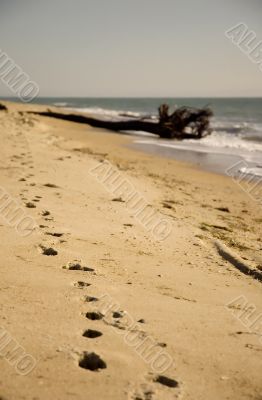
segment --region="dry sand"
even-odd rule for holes
[[[141,153],[129,148],[130,137],[93,129],[86,126],[18,112],[44,107],[6,103],[10,111],[0,111],[1,146],[0,151],[0,230],[1,234],[0,303],[0,400],[73,399],[188,400],[262,399],[261,359],[262,351],[262,319],[261,282],[239,271],[237,267],[256,271],[258,279],[262,268],[261,247],[262,208],[230,178],[197,170],[192,165]],[[173,225],[167,239],[161,241],[141,223],[125,198],[104,185],[90,170],[98,171],[105,159],[126,179],[156,213]],[[34,226],[31,230],[11,216],[16,201]],[[5,207],[4,192],[11,202]],[[223,251],[214,244],[217,239]]]

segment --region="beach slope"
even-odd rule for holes
[[[1,234],[0,301],[0,398],[4,400],[84,399],[141,400],[198,399],[229,400],[259,399],[262,391],[261,370],[262,333],[261,322],[262,310],[260,272],[262,268],[261,249],[262,207],[230,178],[198,170],[189,164],[145,154],[131,149],[131,137],[95,129],[84,125],[27,114],[27,110],[45,110],[44,106],[22,105],[5,102],[9,111],[0,111],[1,146],[0,151],[0,230]]]

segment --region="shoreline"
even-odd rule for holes
[[[258,396],[261,391],[261,345],[258,327],[253,327],[244,310],[253,303],[259,316],[261,300],[261,283],[238,270],[236,266],[216,248],[217,241],[252,270],[262,271],[261,244],[262,209],[229,177],[201,170],[187,163],[134,150],[131,137],[64,121],[27,114],[26,110],[43,109],[45,106],[5,103],[9,112],[0,111],[0,125],[3,145],[0,150],[0,185],[37,224],[28,237],[20,236],[9,221],[1,215],[0,227],[2,242],[0,253],[4,263],[0,270],[1,286],[0,295],[1,309],[0,324],[38,363],[27,376],[21,376],[4,357],[0,358],[2,377],[0,384],[0,397],[10,400],[58,398],[67,400],[92,398],[114,400],[144,398],[148,395],[159,400],[205,398],[245,400]],[[172,228],[165,240],[158,240],[148,228],[151,220],[151,212],[172,223]],[[156,354],[163,354],[171,361],[163,371]],[[150,347],[143,348],[148,341],[156,350],[150,359]],[[92,370],[97,362],[100,366],[99,371]],[[89,331],[95,331],[98,336],[92,338]]]
[[[148,144],[144,145],[141,143],[133,143],[132,145],[135,149],[152,154],[156,156],[167,158],[175,159],[176,161],[190,164],[193,167],[199,170],[217,174],[225,176],[229,176],[226,172],[226,170],[243,160],[242,157],[216,153],[211,154],[207,152],[205,153],[198,151],[181,149],[159,148],[156,149],[157,146]]]
[[[241,172],[241,168],[254,167],[254,168],[258,165],[253,162],[248,165],[243,156],[237,155],[231,155],[220,153],[215,153],[201,152],[196,150],[176,149],[172,149],[159,147],[152,144],[143,145],[142,143],[136,143],[136,139],[130,146],[136,150],[151,154],[155,156],[169,159],[173,159],[179,162],[190,165],[197,170],[209,172],[213,174],[225,176],[237,181],[237,180],[249,182],[249,184],[256,183],[262,186],[262,176],[245,172]]]
[[[138,133],[128,132],[121,132],[132,138],[137,138],[135,145],[148,152],[162,156],[176,158],[181,161],[190,162],[203,169],[213,172],[227,174],[227,169],[231,169],[231,165],[239,161],[239,167],[242,171],[235,171],[235,175],[243,175],[244,170],[248,180],[252,176],[258,181],[261,176],[261,157],[262,153],[261,138],[258,129],[258,125],[254,122],[246,122],[241,114],[239,122],[221,117],[221,109],[220,114],[211,121],[213,133],[205,139],[192,142],[190,141],[172,141],[159,140],[148,134],[144,135]],[[136,107],[140,107],[140,112],[136,111],[132,108],[135,104],[132,99],[122,99],[122,104],[119,98],[113,99],[98,98],[97,100],[89,98],[72,98],[70,103],[70,98],[62,98],[63,102],[54,103],[57,98],[46,98],[48,105],[44,105],[44,98],[40,98],[31,106],[54,108],[56,112],[75,113],[76,115],[91,116],[99,116],[117,120],[124,115],[144,115],[142,111],[145,106],[138,100]],[[156,103],[151,98],[151,106]],[[159,103],[165,100],[158,98]],[[231,148],[230,138],[233,140]],[[115,109],[111,109],[110,106],[115,106]],[[81,108],[86,104],[87,108]],[[123,109],[121,112],[117,109]]]

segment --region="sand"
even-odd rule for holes
[[[262,269],[261,244],[262,206],[230,178],[199,170],[192,165],[139,152],[131,147],[132,139],[127,136],[94,129],[82,125],[29,114],[24,111],[45,107],[6,103],[9,112],[0,111],[1,146],[0,151],[0,230],[1,234],[0,303],[0,396],[1,400],[38,399],[115,399],[157,400],[182,399],[261,399],[262,310],[260,273]],[[152,220],[139,213],[132,196],[152,215]],[[249,276],[248,271],[255,271],[257,275]],[[18,206],[18,214],[13,213]]]

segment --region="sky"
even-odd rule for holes
[[[262,70],[225,36],[226,31],[240,22],[245,23],[249,29],[255,32],[257,43],[262,39],[262,0],[43,0],[0,0],[0,49],[16,62],[40,87],[40,97],[218,97],[229,97],[262,96]],[[0,80],[0,96],[12,96],[10,89]]]

